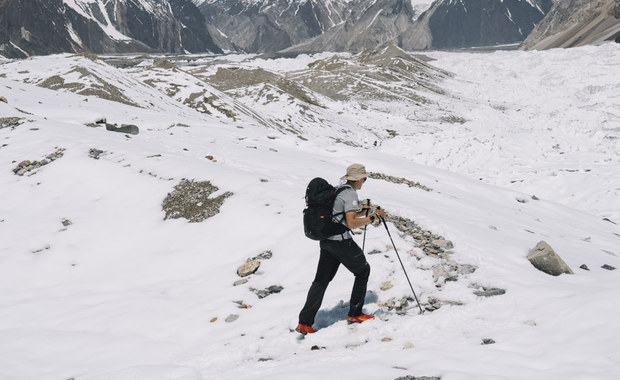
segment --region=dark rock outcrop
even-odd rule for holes
[[[221,52],[212,39],[205,24],[204,18],[190,0],[144,0],[140,2],[121,0],[107,2],[103,7],[98,3],[76,2],[76,9],[59,0],[40,1],[36,0],[1,0],[0,5],[0,54],[10,58],[21,58],[33,55],[42,55],[66,52],[118,53],[131,52],[163,52],[170,53]]]
[[[553,6],[552,0],[506,0],[502,1],[492,0],[443,0],[434,2],[431,8],[421,15],[418,21],[402,34],[401,41],[403,49],[459,48],[518,43],[522,42],[534,27]]]

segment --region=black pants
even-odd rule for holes
[[[351,272],[355,275],[355,279],[351,295],[350,303],[349,316],[358,316],[362,314],[362,308],[364,303],[368,280],[370,272],[370,267],[360,247],[351,239],[340,241],[326,240],[320,241],[320,256],[317,270],[315,278],[309,290],[305,304],[299,316],[299,323],[310,326],[314,323],[314,319],[321,305],[327,286],[336,274],[340,264],[342,264]]]

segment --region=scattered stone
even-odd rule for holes
[[[20,117],[0,117],[0,129],[12,127],[12,128],[16,127],[20,125],[24,119]]]
[[[393,288],[393,286],[390,281],[386,281],[382,283],[380,289],[384,291],[388,290],[392,288]]]
[[[405,350],[410,349],[416,348],[415,347],[412,343],[408,342],[403,346],[404,351]]]
[[[587,271],[591,271],[590,270],[586,264],[582,264],[579,268]]]
[[[283,290],[283,287],[278,285],[273,285],[267,288],[270,294],[274,294],[279,293]]]
[[[386,303],[379,303],[378,306],[386,308],[389,312],[393,310],[399,315],[405,315],[407,312],[407,310],[412,308],[409,302],[415,300],[408,297],[403,297],[398,301],[394,298],[389,299]]]
[[[216,161],[214,159],[214,156],[210,155],[205,156],[205,158],[212,161]]]
[[[0,102],[3,102],[8,104],[8,100],[3,96],[0,96]]]
[[[441,377],[437,377],[421,376],[420,377],[416,376],[406,375],[408,376],[400,377],[399,377],[393,380],[441,380]]]
[[[106,122],[106,130],[116,132],[128,134],[133,135],[138,135],[139,133],[139,129],[136,125],[126,124],[122,124],[121,127],[117,127],[117,124],[107,124]]]
[[[247,278],[243,278],[245,279],[238,280],[233,283],[233,286],[238,286],[244,284],[248,282],[248,279]]]
[[[557,276],[561,274],[575,274],[553,249],[544,241],[540,241],[529,253],[527,257],[534,267],[541,271],[554,276]]]
[[[613,270],[617,269],[616,268],[612,266],[606,264],[601,267],[601,268],[612,271]]]
[[[492,339],[488,338],[486,338],[482,340],[482,345],[486,345],[493,344],[497,343]]]
[[[52,247],[50,245],[46,245],[46,246],[40,249],[32,251],[33,254],[38,254],[46,250],[48,250]]]
[[[477,269],[477,267],[468,264],[458,265],[458,270],[459,274],[464,275],[470,274],[475,272]]]
[[[69,219],[63,218],[61,222],[63,226],[68,227],[70,225],[72,225],[72,223]]]
[[[516,198],[517,202],[522,203],[527,203],[527,200],[523,198]]]
[[[216,317],[215,317],[211,319],[210,322],[211,323],[215,322],[215,320],[216,322],[218,318]]]
[[[383,253],[379,250],[375,249],[376,250],[373,250],[369,252],[368,251],[368,255],[371,255]]]
[[[247,261],[237,269],[237,274],[241,277],[245,277],[250,275],[254,273],[258,270],[260,266],[260,261],[250,260],[248,261]]]
[[[13,169],[14,174],[21,176],[29,172],[33,171],[54,161],[62,157],[63,157],[65,149],[61,148],[56,148],[57,150],[52,153],[47,155],[46,158],[40,161],[36,161],[32,162],[28,160],[25,160],[19,163],[16,168]]]
[[[283,289],[284,288],[278,285],[273,285],[269,287],[268,288],[259,290],[252,288],[249,289],[254,292],[258,297],[260,299],[264,298],[272,294],[280,293]]]
[[[475,291],[473,292],[476,296],[483,297],[490,297],[495,296],[502,295],[506,293],[506,290],[498,288],[490,288],[482,287],[482,290]]]
[[[270,358],[259,358],[258,361],[261,362],[271,361],[274,359]]]
[[[525,323],[524,324],[534,327],[537,326],[536,322],[532,320],[527,320],[523,322]]]
[[[532,200],[536,200],[536,201],[540,200],[536,195],[532,195],[531,198]]]
[[[385,337],[380,340],[383,342],[388,342],[392,341],[392,338],[386,337]]]
[[[254,260],[267,260],[272,258],[273,254],[270,250],[268,250],[264,252],[253,258],[251,259]]]
[[[230,314],[225,320],[225,322],[230,323],[237,320],[239,317],[239,315],[235,314]]]
[[[313,345],[311,348],[311,350],[319,350],[326,349],[326,347],[319,346],[317,345]]]
[[[91,148],[89,151],[89,157],[97,160],[99,159],[101,155],[105,154],[105,152],[101,150],[95,148]]]
[[[435,283],[441,285],[445,283],[446,281],[450,276],[450,275],[443,266],[443,265],[439,264],[435,265],[431,268],[433,273],[433,278]]]
[[[227,192],[215,198],[209,196],[220,189],[213,185],[208,181],[197,182],[183,179],[166,197],[162,203],[162,208],[165,213],[164,220],[169,219],[185,218],[191,222],[200,222],[219,213],[219,210],[225,199],[234,194]]]
[[[400,177],[396,177],[380,173],[370,172],[369,178],[382,180],[393,183],[400,184],[405,184],[410,187],[414,187],[429,192],[433,190],[417,182],[412,181],[405,178]]]
[[[433,247],[446,249],[450,249],[454,248],[454,246],[452,242],[448,240],[441,240],[437,239],[439,240],[432,240],[431,244],[432,244]]]

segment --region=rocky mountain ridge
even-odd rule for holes
[[[0,54],[10,58],[21,58],[33,55],[41,55],[65,52],[90,52],[98,54],[134,52],[158,52],[175,53],[208,52],[220,53],[221,49],[214,44],[204,23],[204,18],[192,3],[186,0],[142,0],[138,1],[118,0],[106,2],[83,0],[52,0],[44,2],[33,0],[3,0],[0,4]]]
[[[602,42],[606,40],[614,40],[620,43],[620,2],[616,0],[568,0],[562,2],[558,2],[547,15],[534,29],[523,45],[523,49],[546,49],[560,47],[573,47]]]

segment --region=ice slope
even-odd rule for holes
[[[567,201],[562,181],[539,184],[537,174],[523,167],[542,165],[558,172],[567,167],[564,160],[545,160],[553,149],[524,142],[549,138],[546,123],[532,122],[521,136],[513,132],[528,118],[551,122],[565,104],[577,107],[583,88],[603,86],[601,97],[591,103],[587,117],[613,127],[614,100],[603,96],[614,83],[607,64],[620,54],[615,47],[607,46],[558,52],[474,54],[437,54],[435,65],[455,71],[455,77],[444,81],[448,99],[468,120],[465,125],[445,125],[429,136],[422,134],[385,140],[377,149],[348,146],[326,138],[306,141],[246,118],[233,121],[199,111],[166,94],[166,86],[143,84],[156,77],[152,68],[123,70],[78,57],[56,56],[0,64],[1,117],[21,117],[21,124],[0,129],[0,324],[0,377],[4,379],[235,379],[396,378],[400,376],[438,376],[444,379],[520,379],[581,378],[616,379],[620,374],[620,355],[615,348],[620,337],[617,298],[620,272],[602,269],[603,264],[619,267],[620,228],[600,215],[614,215],[606,197],[580,206]],[[438,288],[429,269],[437,259],[423,256],[413,240],[400,235],[392,224],[388,226],[423,305],[432,297],[463,303],[420,316],[412,309],[398,316],[378,304],[411,294],[384,229],[368,227],[366,249],[372,269],[366,311],[377,314],[377,320],[351,327],[343,321],[352,278],[343,268],[328,289],[316,326],[320,332],[301,340],[292,331],[314,273],[318,246],[302,236],[301,217],[305,184],[317,174],[335,183],[350,163],[363,162],[370,171],[408,178],[432,188],[430,192],[380,180],[368,180],[359,196],[377,201],[390,213],[415,220],[419,225],[454,242],[453,261],[479,267],[476,271]],[[218,215],[201,223],[163,219],[162,200],[182,178],[206,180],[235,195],[227,199]],[[580,128],[573,127],[567,137],[559,136],[569,158],[593,165],[608,154],[611,160],[591,168],[602,171],[598,177],[585,170],[570,172],[587,193],[605,192],[619,164],[604,139],[580,139]],[[136,105],[114,102],[66,88],[37,87],[54,74],[69,78],[77,64],[119,89]],[[547,240],[576,273],[551,277],[536,270],[524,257],[539,240]],[[237,266],[268,249],[274,254],[246,284],[235,286]],[[40,160],[59,147],[65,149],[64,156],[32,173],[17,177],[12,171],[23,160]],[[533,161],[500,155],[492,166],[487,144],[465,142],[469,136],[504,147],[516,139],[514,151]],[[139,125],[140,135],[126,135],[86,126],[103,117],[110,122]],[[489,298],[475,297],[472,286],[501,287],[507,294]],[[283,292],[260,299],[250,290],[281,285]],[[461,153],[445,161],[432,162],[450,147]],[[67,80],[93,87],[92,75]],[[104,151],[98,160],[88,156],[92,148]],[[193,85],[183,73],[178,73],[179,84]],[[382,292],[380,285],[388,279],[395,287]],[[516,172],[524,178],[523,184],[509,181]],[[575,78],[572,73],[588,69],[589,76]],[[522,109],[504,104],[517,98]],[[232,313],[240,316],[233,323],[224,321]],[[575,111],[563,123],[582,117]],[[522,75],[516,68],[523,65],[531,69]],[[239,310],[236,300],[253,307]],[[495,344],[481,345],[483,339],[494,339]]]

